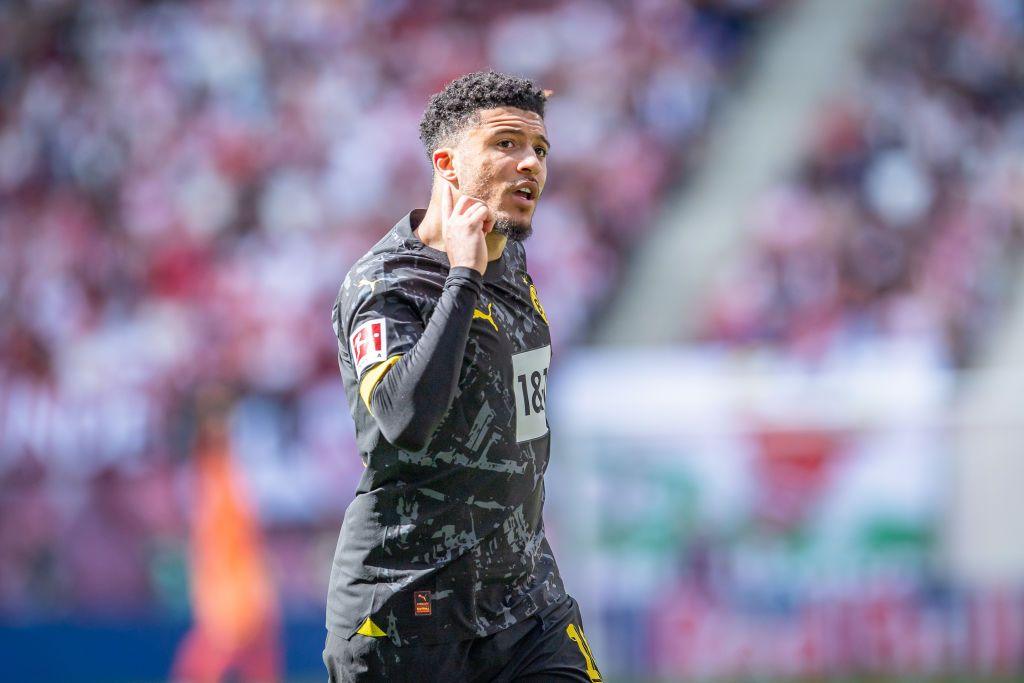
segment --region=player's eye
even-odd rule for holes
[[[511,140],[506,139],[500,141],[497,143],[499,147],[507,149],[511,149],[515,143]]]
[[[547,157],[548,153],[547,149],[543,147],[534,147],[535,151],[539,158],[543,158]]]

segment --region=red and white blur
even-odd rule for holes
[[[530,78],[552,93],[547,103],[548,181],[525,252],[554,339],[548,403],[553,437],[544,521],[567,588],[584,607],[588,638],[607,681],[638,683],[765,681],[1008,683],[1024,679],[1024,4],[1015,0],[529,0],[509,4],[459,0],[10,0],[0,10],[0,679],[20,682],[323,681],[324,607],[334,544],[362,469],[339,372],[330,309],[347,269],[408,211],[426,205],[431,179],[416,127],[430,95],[461,74],[489,68]]]

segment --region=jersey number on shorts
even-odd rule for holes
[[[543,436],[548,433],[548,424],[546,414],[546,383],[552,348],[548,345],[543,347],[513,355],[514,391],[517,409],[516,420],[516,442],[523,442]]]

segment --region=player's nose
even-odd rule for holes
[[[533,175],[539,175],[542,167],[542,163],[536,152],[531,150],[520,161],[518,165],[518,170],[521,172],[529,173]]]

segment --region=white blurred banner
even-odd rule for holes
[[[958,670],[1016,672],[1024,656],[1024,605],[1020,585],[966,586],[953,581],[947,554],[950,509],[958,491],[950,475],[954,471],[956,378],[913,344],[886,344],[844,357],[841,364],[807,367],[778,357],[698,351],[609,350],[579,353],[564,361],[552,378],[549,406],[554,439],[547,517],[569,590],[579,597],[610,674],[624,670],[668,677],[838,675],[867,670],[924,674]]]

